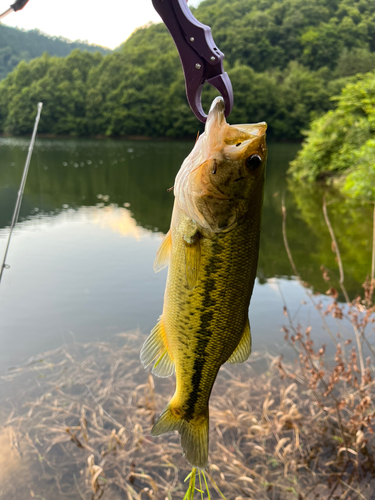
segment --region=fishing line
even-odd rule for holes
[[[34,127],[26,161],[21,182],[15,207],[11,224],[7,243],[3,260],[0,270],[0,284],[4,269],[9,267],[6,263],[6,259],[13,231],[14,228],[18,220],[19,215],[24,191],[28,173],[33,150],[38,126],[43,105],[43,103],[39,101],[37,109],[37,115],[35,120]]]

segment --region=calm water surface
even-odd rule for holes
[[[23,363],[32,356],[74,340],[81,342],[110,339],[118,333],[137,328],[141,331],[140,345],[162,311],[166,270],[154,275],[153,261],[163,234],[168,230],[173,202],[173,193],[166,190],[173,185],[176,172],[193,145],[189,142],[149,142],[39,139],[37,143],[31,164],[18,226],[14,233],[7,261],[11,268],[5,271],[0,288],[0,373],[11,365]],[[324,292],[328,287],[321,277],[320,265],[324,264],[335,271],[336,265],[328,231],[321,214],[321,193],[300,190],[287,185],[285,172],[300,146],[295,144],[270,144],[258,275],[250,310],[254,349],[267,348],[276,353],[284,350],[283,334],[279,331],[286,320],[283,314],[283,295],[297,322],[306,325],[312,324],[316,341],[323,341],[325,336],[317,311],[300,303],[307,300],[305,290],[294,277],[284,246],[282,232],[281,198],[284,193],[288,213],[287,228],[290,247],[300,275],[316,290]],[[367,207],[358,207],[355,218],[338,202],[331,211],[347,272],[345,281],[352,296],[360,291],[360,287],[370,268],[371,258],[371,218]],[[0,254],[2,259],[28,146],[28,139],[4,139],[0,140]]]

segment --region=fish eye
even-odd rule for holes
[[[258,155],[256,154],[254,154],[247,158],[246,162],[246,166],[248,170],[253,171],[255,170],[260,166],[262,162],[262,158]]]

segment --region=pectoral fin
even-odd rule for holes
[[[144,343],[141,350],[140,356],[142,364],[146,369],[154,360],[155,362],[152,371],[153,374],[160,377],[168,377],[174,373],[174,363],[169,354],[165,339],[165,332],[161,316],[157,324],[151,332],[149,336]]]
[[[251,334],[249,320],[247,317],[246,325],[239,343],[227,362],[232,364],[241,363],[245,362],[249,357],[251,352]]]
[[[172,240],[171,233],[170,229],[165,236],[157,252],[153,267],[155,272],[156,273],[160,271],[166,267],[169,263],[172,246]]]
[[[185,251],[185,261],[186,277],[189,288],[192,289],[195,287],[199,274],[200,270],[201,254],[200,235],[197,231],[193,236],[188,237],[184,235]]]

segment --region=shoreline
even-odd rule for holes
[[[91,139],[97,140],[134,141],[142,142],[149,141],[157,142],[155,141],[172,142],[182,142],[195,141],[197,136],[187,136],[178,138],[162,136],[158,137],[151,136],[135,135],[110,136],[102,135],[96,135],[78,136],[63,134],[60,135],[56,134],[51,134],[37,133],[37,139],[72,139],[76,140]],[[268,143],[298,144],[302,144],[304,138],[298,139],[287,139],[273,138],[272,136],[267,139]],[[0,133],[0,139],[16,139],[20,138],[27,139],[31,138],[31,134],[15,135]]]

